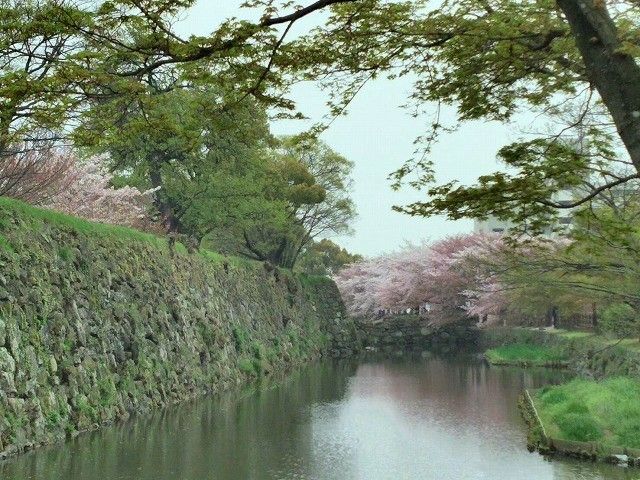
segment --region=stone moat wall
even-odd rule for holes
[[[219,390],[289,367],[331,351],[338,338],[346,339],[352,332],[336,287],[328,278],[298,276],[260,264],[202,254],[172,253],[165,241],[133,231],[97,225],[33,209],[0,198],[0,457],[15,453],[142,412]]]
[[[429,319],[415,314],[387,316],[375,319],[357,319],[354,325],[356,342],[351,341],[362,350],[375,351],[390,353],[431,350],[446,351],[451,351],[463,349],[467,350],[473,348],[478,342],[478,331],[472,323],[459,323],[441,326],[435,326],[430,323]]]

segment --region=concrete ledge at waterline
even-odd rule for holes
[[[528,427],[528,447],[530,451],[536,450],[545,455],[563,455],[586,460],[607,462],[624,466],[631,466],[640,467],[640,449],[617,446],[604,445],[598,441],[586,442],[560,439],[549,436],[535,406],[534,401],[529,390],[525,390],[520,398],[519,405],[521,413]]]
[[[528,434],[527,443],[530,451],[538,450],[542,453],[549,453],[549,440],[542,422],[538,414],[532,399],[528,390],[525,390],[519,400],[519,407],[523,418],[528,427]]]

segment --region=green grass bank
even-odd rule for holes
[[[514,365],[518,364],[525,365],[527,360],[548,358],[561,359],[563,365],[578,376],[597,379],[619,376],[625,376],[640,379],[640,343],[637,339],[613,340],[590,332],[559,330],[544,330],[520,328],[501,327],[480,330],[480,349],[487,352],[487,358],[491,361],[489,350],[493,350],[496,357],[500,357]]]
[[[559,453],[583,458],[604,460],[625,464],[640,466],[640,343],[637,339],[613,340],[593,333],[559,330],[536,330],[517,328],[499,328],[482,332],[481,337],[486,357],[491,363],[527,366],[553,366],[557,359],[576,375],[575,379],[562,385],[551,386],[525,393],[521,401],[521,410],[529,428],[529,444],[544,453]]]
[[[563,385],[546,387],[536,391],[532,398],[548,435],[553,438],[583,442],[597,442],[608,447],[621,446],[640,449],[640,381],[624,377],[616,377],[597,382],[581,379],[575,379]]]
[[[615,377],[599,381],[576,379],[563,385],[545,387],[535,391],[525,391],[520,402],[521,411],[529,428],[528,443],[531,448],[547,454],[561,454],[585,459],[605,461],[619,465],[640,467],[640,406],[637,398],[640,393],[640,381],[626,377]]]
[[[566,355],[561,348],[553,346],[533,345],[518,343],[498,347],[490,349],[485,352],[485,357],[491,364],[498,365],[512,365],[526,367],[544,367],[561,368],[567,366],[567,359]]]
[[[0,456],[8,455],[140,413],[242,383],[307,361],[335,348],[337,338],[347,342],[350,330],[337,289],[330,279],[295,275],[290,272],[208,252],[189,254],[179,246],[172,255],[166,240],[130,229],[97,224],[35,208],[0,197]]]

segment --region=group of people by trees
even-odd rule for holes
[[[524,289],[509,290],[519,275],[536,289],[559,289],[543,297],[558,305],[568,290],[610,298],[591,308],[606,318],[634,317],[637,307],[638,210],[637,183],[640,176],[640,26],[637,2],[593,0],[459,0],[441,3],[427,0],[310,0],[299,5],[279,0],[250,0],[241,5],[256,12],[255,21],[227,19],[203,36],[180,37],[174,25],[196,0],[8,0],[0,3],[0,193],[90,218],[159,231],[193,244],[291,267],[308,251],[307,264],[334,273],[336,257],[353,260],[347,252],[317,240],[329,234],[345,232],[354,213],[348,194],[350,163],[316,138],[324,124],[297,138],[274,138],[269,131],[269,117],[302,118],[289,96],[290,87],[301,81],[317,81],[327,90],[331,115],[341,115],[366,83],[380,76],[410,76],[415,82],[407,104],[417,116],[431,110],[435,115],[423,137],[417,139],[416,155],[391,175],[396,188],[407,182],[427,193],[423,200],[395,208],[412,215],[446,214],[450,219],[496,217],[513,223],[515,241],[491,241],[477,237],[457,238],[355,266],[348,270],[372,268],[377,261],[394,265],[378,267],[408,274],[427,261],[432,297],[447,283],[434,280],[447,264],[461,262],[461,251],[500,248],[509,261],[527,259],[525,267],[465,266],[451,282],[456,297],[449,306],[480,314],[506,297]],[[444,125],[438,113],[444,104],[456,107],[458,124],[476,120],[512,122],[523,109],[546,121],[548,130],[526,136],[496,152],[507,168],[479,178],[475,184],[437,183],[430,146],[457,125]],[[550,227],[561,209],[576,209],[576,226],[566,244],[529,241]],[[493,272],[481,291],[463,269]],[[300,21],[312,15],[320,20],[315,27],[301,32]],[[556,192],[573,191],[572,201],[554,201]],[[400,302],[398,294],[387,291],[381,303]],[[391,286],[408,280],[386,273]]]

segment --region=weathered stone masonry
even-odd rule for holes
[[[479,332],[472,322],[465,323],[461,322],[440,326],[431,324],[428,318],[412,314],[387,316],[375,319],[367,318],[356,319],[352,328],[355,330],[355,335],[351,335],[347,341],[353,345],[357,345],[359,349],[369,351],[377,351],[389,353],[432,350],[437,351],[452,351],[462,349],[472,349],[478,340]],[[352,340],[355,336],[357,341]]]
[[[83,228],[83,223],[31,217],[27,208],[0,203],[0,457],[126,417],[134,412],[143,412],[234,385],[269,372],[301,363],[330,349],[332,336],[344,327],[344,309],[335,285],[329,279],[293,276],[290,272],[267,269],[262,265],[182,253],[171,255],[166,244],[116,230]]]

